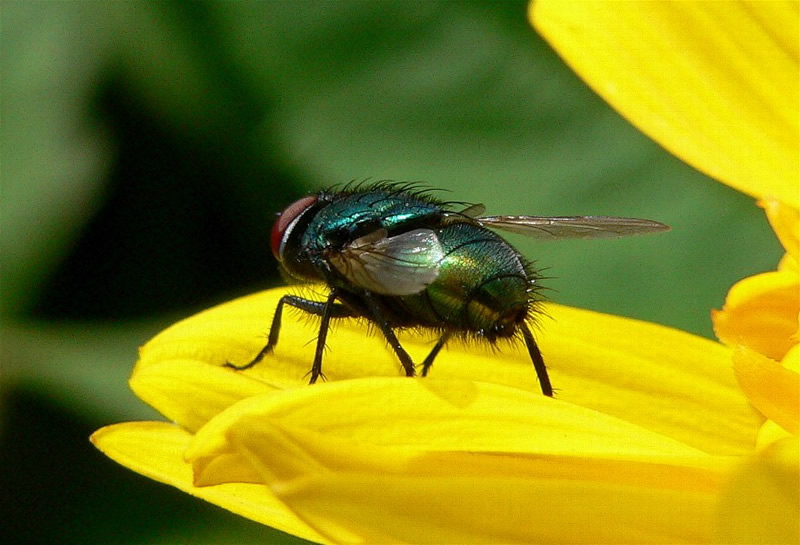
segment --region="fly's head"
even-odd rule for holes
[[[320,207],[318,196],[313,195],[305,197],[294,202],[283,211],[276,220],[271,232],[271,250],[285,272],[296,279],[308,281],[318,281],[322,278],[304,241],[307,237],[305,235],[313,219]]]

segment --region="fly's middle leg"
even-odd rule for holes
[[[368,291],[364,298],[372,315],[373,320],[378,326],[389,344],[399,359],[403,367],[407,377],[413,377],[416,375],[414,363],[409,355],[402,346],[396,336],[389,324],[379,304],[372,295]]]
[[[338,315],[334,316],[335,312],[347,312],[347,308],[340,304],[334,303],[338,295],[337,290],[331,290],[325,303],[321,303],[321,323],[316,346],[314,359],[310,373],[310,377],[309,384],[314,384],[321,376],[325,381],[325,377],[322,373],[322,360],[331,317],[342,317]],[[348,316],[351,314],[346,314],[343,316]]]
[[[428,355],[423,362],[421,375],[424,377],[427,376],[429,370],[432,365],[434,360],[437,356],[440,351],[445,345],[450,337],[450,332],[445,332],[436,344]]]

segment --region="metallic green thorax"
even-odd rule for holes
[[[438,225],[444,211],[440,206],[427,200],[412,197],[407,194],[383,190],[350,193],[323,193],[320,197],[320,208],[309,224],[300,242],[301,248],[305,248],[311,258],[328,248],[335,251],[337,247],[381,228],[386,229],[390,235],[421,227],[432,227]]]

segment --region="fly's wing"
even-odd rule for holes
[[[332,255],[329,259],[332,265],[350,282],[356,286],[375,293],[398,296],[415,294],[421,292],[438,277],[440,264],[444,254],[442,247],[434,231],[427,229],[417,229],[391,237],[382,229],[351,242],[342,251]]]
[[[459,211],[447,211],[443,213],[443,223],[446,224],[453,222],[473,221],[475,220],[479,221],[481,220],[480,216],[485,212],[485,206],[479,203],[470,205]]]
[[[457,214],[471,218],[479,218],[485,211],[485,205],[481,203],[477,203],[469,206],[457,213]]]
[[[574,239],[609,238],[668,231],[670,226],[654,221],[642,219],[604,216],[571,216],[557,217],[535,216],[507,216],[488,216],[477,218],[478,222],[485,227],[512,232],[543,240],[554,239]]]

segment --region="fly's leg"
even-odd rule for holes
[[[339,296],[337,292],[334,288],[329,294],[325,303],[320,303],[321,307],[321,323],[316,346],[315,355],[310,374],[309,384],[315,383],[320,376],[325,378],[322,372],[322,361],[329,324],[331,318],[336,317],[350,316],[349,310],[341,304],[335,303],[335,299]]]
[[[425,359],[422,365],[422,370],[421,374],[423,377],[427,376],[428,372],[440,350],[444,347],[450,337],[450,333],[446,331],[438,341],[429,354]]]
[[[415,366],[409,355],[401,345],[395,334],[391,328],[382,310],[377,302],[369,292],[366,293],[364,298],[372,315],[373,319],[396,354],[400,361],[407,377],[411,377],[415,376]]]
[[[291,295],[285,295],[280,300],[276,308],[275,314],[271,325],[267,343],[255,357],[249,363],[242,365],[236,365],[230,362],[226,362],[223,366],[237,370],[245,370],[254,366],[258,363],[267,355],[272,352],[278,341],[280,331],[284,304],[294,307],[316,316],[323,316],[325,312],[326,306],[331,306],[330,317],[349,317],[354,315],[346,306],[333,303],[314,301]]]
[[[538,377],[543,395],[553,397],[553,391],[544,360],[533,336],[529,329],[525,324],[521,324],[520,327],[530,356]]]

